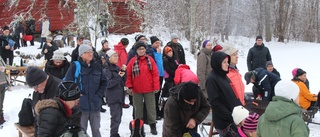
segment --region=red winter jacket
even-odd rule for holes
[[[159,90],[160,90],[159,75],[156,63],[155,62],[150,55],[145,55],[151,60],[152,70],[150,70],[148,69],[147,60],[145,56],[139,57],[138,62],[140,71],[140,75],[134,78],[133,79],[133,74],[132,69],[137,56],[133,57],[129,62],[127,68],[127,78],[126,85],[128,88],[132,88],[132,92],[135,93],[141,93],[139,94],[154,92],[152,91]]]
[[[121,69],[123,64],[126,65],[128,57],[128,54],[125,48],[121,42],[120,42],[116,45],[114,45],[114,49],[117,54],[118,54],[119,58],[119,59],[116,65]]]
[[[191,71],[189,66],[185,64],[180,64],[182,65],[179,65],[175,72],[174,81],[174,82],[177,86],[179,83],[192,81],[193,82],[197,84],[199,84],[199,81],[197,75]]]

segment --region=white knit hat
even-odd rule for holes
[[[59,50],[58,50],[54,51],[51,61],[52,60],[65,60],[63,51]]]
[[[292,99],[293,101],[296,100],[299,94],[300,89],[299,88],[295,83],[290,80],[282,80],[280,81],[276,84],[274,89],[275,93],[275,96],[279,96],[284,97],[290,100]]]
[[[242,106],[241,105],[239,106],[234,107],[232,114],[233,119],[235,124],[237,125],[241,123],[240,122],[244,120],[245,118],[249,116],[249,111]]]
[[[81,44],[79,47],[78,52],[79,52],[79,56],[80,56],[85,52],[90,51],[88,50],[92,50],[92,47],[89,46],[85,44]]]
[[[109,58],[114,54],[117,53],[115,51],[110,49],[111,50],[106,51],[108,52],[106,53]]]
[[[224,45],[222,50],[221,51],[229,55],[230,56],[237,51],[239,50],[237,49],[232,46],[228,44],[229,45]]]

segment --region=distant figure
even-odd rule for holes
[[[277,70],[277,69],[274,68],[272,61],[267,61],[266,64],[266,68],[268,71],[273,73],[279,76],[280,78],[280,74]]]
[[[56,45],[58,44],[51,39],[54,39],[50,36],[47,36],[46,38],[46,42],[43,47],[42,50],[42,52],[41,53],[45,55],[45,60],[49,61],[52,57],[53,56],[53,52],[59,49],[58,45]]]
[[[210,63],[211,61],[211,56],[213,44],[210,40],[205,40],[202,45],[202,47],[199,53],[198,52],[197,63],[197,74],[199,81],[199,85],[203,94],[206,98],[208,98],[207,91],[205,89],[205,85],[207,77],[210,73],[212,70]]]
[[[299,100],[299,87],[291,81],[279,81],[275,88],[275,95],[272,100],[268,105],[265,110],[265,112],[259,119],[257,131],[257,136],[260,137],[309,137],[309,129],[304,121],[301,116],[302,110],[298,104]]]
[[[79,56],[79,51],[78,53],[79,47],[82,43],[83,44],[84,37],[82,36],[78,36],[77,39],[77,44],[76,48],[72,51],[71,60],[71,62],[76,61],[78,60]]]
[[[3,27],[3,34],[0,35],[0,54],[2,58],[6,63],[7,64],[11,65],[12,67],[14,55],[13,51],[17,48],[17,44],[14,40],[13,36],[10,35],[10,31],[8,26],[4,26],[6,27]]]
[[[101,41],[102,47],[100,51],[97,53],[100,55],[106,55],[106,52],[110,50],[108,40],[104,39],[106,40],[103,40]]]
[[[261,67],[261,68],[265,68],[266,62],[268,61],[272,61],[271,55],[269,49],[263,44],[263,40],[261,36],[257,36],[256,38],[256,42],[252,48],[250,48],[250,49],[247,56],[247,63],[248,71],[251,71]]]
[[[199,81],[197,75],[191,71],[189,66],[185,64],[180,64],[176,70],[175,72],[174,81],[175,85],[177,85],[183,82],[187,82],[191,81],[195,83],[195,84],[199,84]]]
[[[127,38],[123,38],[117,43],[119,44],[115,45],[114,46],[115,53],[116,51],[119,57],[119,61],[118,59],[117,65],[120,69],[122,66],[127,64],[128,54],[126,50],[126,48],[129,44],[129,40]]]
[[[41,29],[40,27],[41,34],[41,38],[40,42],[41,44],[39,48],[40,49],[44,48],[43,47],[43,43],[45,42],[47,36],[48,36],[51,34],[50,29],[50,23],[49,19],[45,14],[44,16],[41,20],[40,23]]]
[[[20,46],[20,41],[21,37],[24,32],[23,21],[23,17],[16,15],[15,14],[13,21],[12,20],[11,25],[13,30],[12,34],[17,45],[17,48],[20,48],[21,44]]]
[[[55,50],[52,59],[47,61],[47,62],[45,66],[45,71],[46,73],[54,76],[58,78],[62,79],[64,78],[67,71],[70,65],[70,64],[66,58],[65,59],[63,51],[59,50]]]
[[[106,10],[103,10],[99,15],[99,22],[102,36],[107,36],[108,34],[108,23],[107,25],[108,21],[108,12],[107,14]]]
[[[174,55],[171,47],[167,46],[164,48],[163,63],[163,68],[164,66],[165,73],[164,77],[165,81],[162,91],[162,97],[169,97],[169,89],[175,86],[174,80],[175,72],[179,65],[177,60]]]
[[[167,46],[171,47],[180,65],[181,64],[186,64],[185,55],[184,49],[183,49],[182,45],[178,42],[179,38],[177,34],[176,33],[172,33],[171,36],[171,41],[167,43]]]
[[[30,41],[31,46],[34,46],[34,36],[36,29],[35,20],[30,13],[29,13],[25,23],[26,23],[26,27],[25,32],[26,35],[23,37],[25,37],[30,37],[30,35],[32,39]],[[27,40],[26,42],[25,38],[24,39],[24,46],[27,46]]]

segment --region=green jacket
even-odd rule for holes
[[[257,136],[260,137],[308,137],[309,135],[309,129],[301,117],[301,112],[302,110],[297,104],[290,100],[283,97],[278,96],[274,96],[266,109],[265,113],[259,118],[258,126],[257,131]]]

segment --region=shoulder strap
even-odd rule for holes
[[[74,83],[79,83],[79,87],[81,91],[82,89],[81,77],[78,76],[81,74],[81,66],[79,61],[73,61],[76,67],[75,73],[74,76]]]

